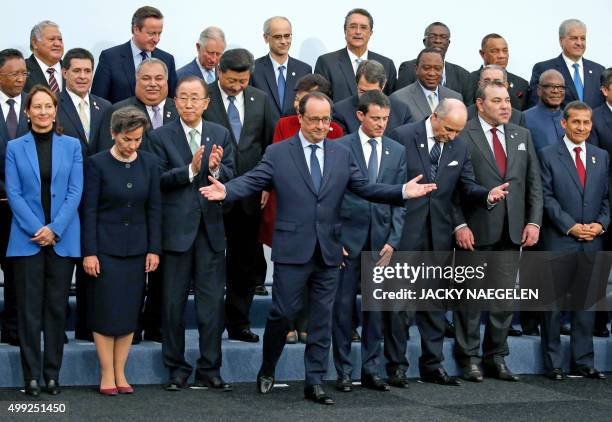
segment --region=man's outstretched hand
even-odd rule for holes
[[[226,196],[226,192],[223,184],[211,176],[208,176],[208,178],[211,183],[211,185],[199,188],[199,190],[202,195],[210,201],[220,201],[224,200]]]
[[[417,176],[405,184],[403,194],[405,199],[409,199],[421,197],[426,195],[437,188],[436,183],[422,184],[417,183],[422,179],[423,175],[422,174]]]

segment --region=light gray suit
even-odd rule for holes
[[[390,97],[396,99],[408,105],[412,116],[410,122],[416,122],[426,119],[432,112],[428,101],[418,81],[415,82],[393,93]],[[463,101],[463,98],[461,94],[443,86],[439,85],[438,88],[438,100],[441,101],[447,98],[454,98]]]
[[[478,117],[469,120],[460,136],[468,145],[477,182],[488,189],[509,181],[508,196],[491,209],[478,207],[474,204],[462,203],[464,221],[473,232],[477,250],[491,251],[510,250],[518,251],[522,240],[522,233],[526,224],[531,223],[541,226],[543,209],[542,185],[538,160],[529,130],[511,123],[504,125],[507,160],[505,177],[501,176],[492,150],[484,133]],[[455,345],[456,358],[461,366],[480,362],[479,352],[480,346],[480,311],[461,311],[455,313],[456,340]],[[504,357],[508,355],[507,335],[512,319],[512,312],[498,311],[490,313],[486,324],[483,342],[483,362],[490,367],[504,363]],[[496,272],[488,275],[511,281],[516,277],[516,263],[511,260],[502,260],[488,265]]]

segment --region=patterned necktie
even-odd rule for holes
[[[437,99],[435,94],[434,93],[430,93],[427,97],[430,108],[432,112],[435,110],[437,103]]]
[[[491,128],[493,148],[495,160],[497,164],[501,177],[504,178],[506,173],[506,155],[500,140],[497,134],[497,128]]]
[[[239,111],[234,103],[236,99],[235,96],[228,96],[229,103],[227,113],[230,124],[235,140],[238,145],[241,133],[242,125],[240,118]]]
[[[371,147],[371,151],[368,163],[368,179],[370,183],[376,183],[377,178],[378,174],[378,163],[377,150],[376,148],[377,144],[376,140],[372,138],[372,139],[367,140]]]
[[[191,129],[188,134],[189,134],[189,146],[193,156],[196,152],[199,147],[197,140],[198,131],[195,129]]]
[[[18,124],[17,119],[17,115],[14,107],[16,103],[15,99],[9,98],[6,102],[9,106],[9,110],[6,119],[6,124],[10,140],[17,138],[17,128]]]
[[[430,152],[430,160],[431,164],[430,171],[430,179],[432,182],[436,179],[439,162],[441,155],[441,149],[440,142],[434,139],[434,144]]]
[[[573,80],[578,96],[580,101],[583,101],[583,94],[584,88],[583,83],[581,79],[579,70],[580,66],[578,63],[575,63],[572,65],[574,69]]]
[[[78,106],[78,114],[87,140],[89,140],[89,137],[90,127],[86,109],[87,109],[87,104],[84,99],[81,99]]]
[[[54,93],[57,93],[59,90],[59,86],[57,81],[54,75],[55,71],[55,69],[51,67],[47,69],[47,73],[49,74],[49,86],[50,90]]]
[[[285,85],[285,77],[283,73],[285,69],[285,66],[279,66],[278,71],[279,69],[279,74],[277,82],[278,92],[278,96],[281,110],[281,114],[284,105]]]
[[[140,53],[141,59],[142,57],[141,62],[147,60],[149,58],[146,52],[147,51],[142,50]]]
[[[584,189],[586,177],[586,172],[583,161],[582,160],[580,156],[582,149],[581,147],[575,147],[574,149],[577,173],[581,183],[582,188]]]
[[[356,71],[361,63],[362,61],[362,60],[358,58],[354,60],[355,64],[354,69],[356,74]]]
[[[152,125],[155,130],[163,125],[163,119],[162,119],[160,107],[157,105],[152,107],[153,113]]]
[[[206,70],[205,75],[205,80],[207,84],[210,84],[214,82],[215,80],[215,74],[213,70]]]
[[[322,175],[320,166],[319,161],[316,155],[316,150],[317,152],[318,145],[312,144],[308,146],[311,148],[310,163],[310,170],[311,176],[315,190],[318,193],[321,185]]]

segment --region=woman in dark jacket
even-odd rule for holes
[[[137,108],[130,106],[115,111],[111,118],[111,128],[114,144],[111,149],[90,157],[87,162],[85,174],[85,187],[82,206],[83,226],[82,246],[84,271],[91,277],[88,284],[88,322],[93,333],[101,369],[100,393],[105,395],[128,394],[134,391],[127,381],[124,371],[134,332],[138,325],[138,317],[147,273],[157,269],[161,247],[161,200],[159,174],[159,168],[155,155],[142,151],[137,151],[141,143],[143,132],[148,123],[147,117]]]

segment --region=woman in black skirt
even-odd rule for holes
[[[161,197],[159,183],[159,168],[155,156],[146,152],[138,151],[148,120],[144,113],[132,105],[115,111],[111,118],[111,131],[115,145],[109,150],[96,154],[87,160],[83,201],[82,249],[84,270],[91,277],[88,283],[88,322],[93,333],[101,369],[100,393],[107,395],[134,392],[127,380],[124,371],[134,332],[137,328],[141,301],[145,284],[146,273],[157,270],[161,248]]]

